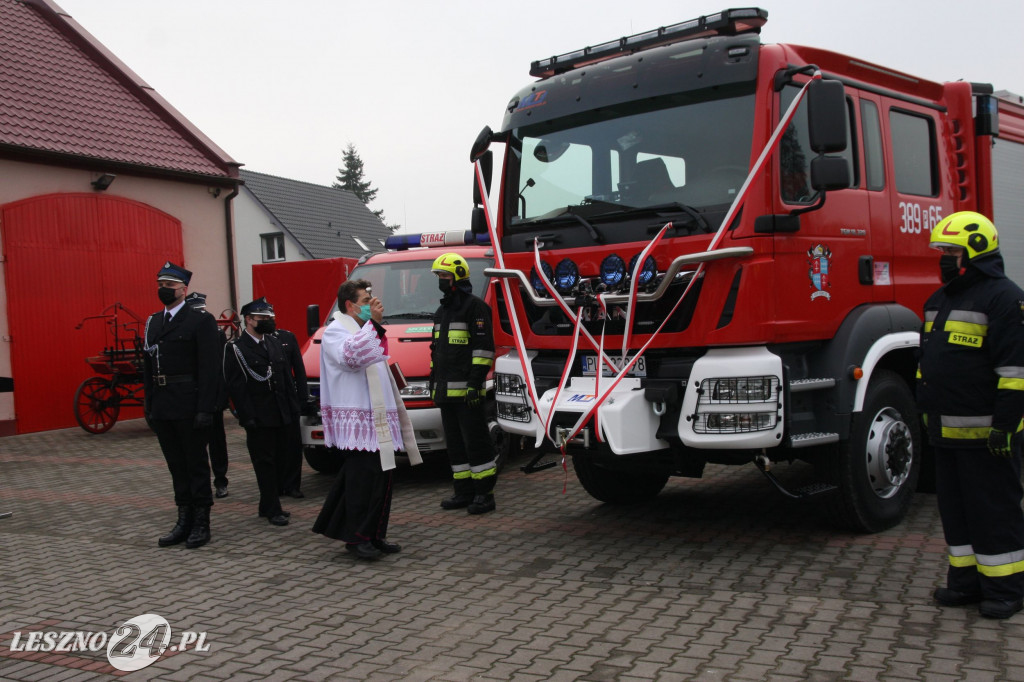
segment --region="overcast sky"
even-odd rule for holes
[[[354,143],[365,164],[365,177],[380,191],[370,208],[383,209],[388,223],[401,222],[404,231],[469,229],[472,172],[467,153],[483,125],[497,129],[510,96],[531,81],[528,71],[531,61],[743,4],[665,0],[517,0],[510,2],[466,0],[57,0],[58,4],[236,160],[251,170],[324,185],[334,182],[346,143]],[[831,49],[931,80],[990,82],[996,87],[1024,95],[1024,0],[764,0],[770,18],[762,31],[763,42],[803,44]]]

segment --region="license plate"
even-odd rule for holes
[[[582,368],[583,376],[595,376],[598,359],[596,356],[581,356]],[[640,377],[646,377],[646,357],[640,357],[627,374],[627,376]],[[610,377],[615,376],[618,372],[613,372],[606,363],[602,363],[602,376]],[[610,356],[612,362],[621,368],[621,356]]]

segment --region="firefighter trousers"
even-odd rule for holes
[[[485,408],[482,404],[474,407],[461,403],[439,404],[447,446],[447,451],[453,475],[454,491],[456,495],[485,495],[492,494],[497,478],[497,462],[495,448],[490,436]]]
[[[984,599],[1017,600],[1024,596],[1024,515],[1022,511],[1021,456],[1019,447],[1010,459],[994,456],[985,448],[957,448],[935,447],[935,457],[938,504],[949,555],[947,587],[961,592],[981,595]]]

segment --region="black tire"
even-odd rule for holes
[[[308,446],[303,448],[305,458],[310,467],[319,473],[328,474],[335,474],[340,471],[342,462],[340,457],[338,457],[336,452],[332,452],[329,448],[321,446]]]
[[[522,436],[507,433],[502,430],[496,419],[490,419],[488,423],[489,434],[495,448],[497,467],[499,473],[503,470],[507,463],[513,460],[523,453],[525,440]]]
[[[650,500],[657,496],[667,483],[669,477],[668,473],[642,472],[634,472],[607,469],[585,457],[573,457],[573,466],[578,479],[586,492],[599,501],[611,504],[633,504]]]
[[[829,510],[836,524],[851,530],[872,533],[892,527],[903,519],[911,503],[921,471],[921,436],[915,402],[908,386],[896,373],[879,369],[871,379],[862,411],[854,415],[849,440],[840,443],[826,463],[830,481],[838,487],[838,494],[831,497]]]

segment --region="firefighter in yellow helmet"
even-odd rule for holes
[[[979,605],[980,614],[992,618],[1007,618],[1021,610],[1024,593],[1024,514],[1021,509],[1021,439],[1024,410],[1024,291],[1005,276],[996,227],[985,216],[972,212],[957,212],[941,220],[931,232],[930,245],[942,253],[939,262],[943,285],[926,301],[921,339],[917,399],[935,455],[938,501],[949,557],[946,586],[935,590],[934,599],[943,606]]]
[[[454,494],[440,503],[444,509],[466,508],[470,514],[481,514],[495,510],[494,489],[497,476],[497,455],[489,433],[485,405],[485,380],[494,363],[494,346],[491,322],[491,309],[480,297],[473,296],[468,261],[457,253],[445,253],[434,260],[431,271],[438,276],[438,285],[443,297],[434,317],[430,378],[431,397],[440,409],[454,485]]]

